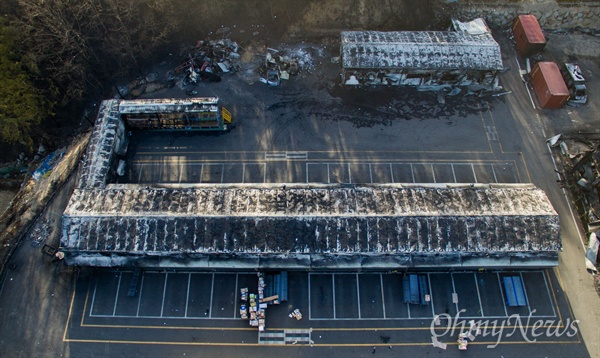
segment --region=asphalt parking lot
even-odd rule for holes
[[[463,320],[500,321],[518,314],[523,319],[543,320],[550,324],[562,325],[572,318],[563,293],[557,287],[558,279],[553,270],[523,271],[433,272],[420,272],[426,276],[430,294],[430,304],[422,305],[402,303],[402,273],[395,272],[351,273],[338,272],[324,273],[289,272],[289,300],[277,305],[270,305],[267,311],[267,332],[260,334],[240,317],[240,288],[247,287],[251,293],[257,290],[258,276],[252,272],[225,272],[147,271],[142,274],[134,296],[128,296],[133,271],[96,270],[78,280],[77,289],[72,299],[70,321],[65,330],[65,341],[96,342],[106,340],[128,343],[132,337],[160,344],[176,344],[184,340],[188,333],[201,330],[206,334],[194,339],[195,344],[280,345],[292,345],[347,344],[347,328],[352,327],[364,332],[374,332],[382,329],[387,334],[401,329],[406,338],[397,337],[388,341],[386,345],[422,345],[423,341],[412,341],[415,336],[425,341],[435,315]],[[505,288],[501,283],[503,276],[517,276],[522,279],[527,301],[526,306],[512,307],[507,305]],[[372,341],[372,335],[365,334],[353,338],[353,345],[369,345],[382,343]],[[296,308],[303,312],[304,318],[298,322],[287,315]],[[150,330],[161,330],[161,335],[138,335],[132,332]],[[581,343],[577,335],[573,337],[561,337],[565,343]],[[128,328],[128,336],[119,336],[121,328]],[[229,332],[215,341],[215,333]],[[323,332],[327,332],[326,341],[321,341]]]

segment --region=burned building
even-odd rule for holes
[[[499,89],[497,74],[503,69],[500,47],[484,24],[461,23],[454,21],[455,31],[425,31],[421,32],[407,31],[390,32],[368,31],[345,31],[341,33],[341,48],[342,82],[347,85],[375,85],[414,86],[421,90],[438,90],[443,88],[464,87],[474,91],[483,89],[493,91]]]
[[[392,184],[370,185],[242,184],[157,184],[151,185],[115,184],[116,161],[126,149],[126,130],[119,112],[119,101],[103,101],[92,138],[79,173],[79,181],[63,214],[61,248],[68,264],[110,267],[126,266],[219,269],[340,269],[344,270],[418,268],[540,267],[557,265],[561,246],[558,217],[544,192],[529,184],[454,184],[410,185]]]
[[[319,186],[244,186],[202,185],[153,187],[110,184],[105,189],[76,190],[63,216],[62,250],[71,264],[106,266],[136,265],[158,267],[231,268],[242,269],[374,269],[424,267],[432,268],[451,267],[504,267],[551,266],[557,264],[557,252],[560,248],[558,217],[543,192],[531,186],[509,186],[422,187],[391,185],[344,187],[327,185]]]

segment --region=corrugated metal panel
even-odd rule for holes
[[[120,114],[145,113],[178,113],[189,112],[208,111],[217,112],[219,97],[199,97],[197,98],[187,98],[183,99],[179,98],[159,99],[143,99],[120,101],[118,110]]]
[[[519,15],[513,22],[512,30],[519,53],[523,56],[530,56],[539,52],[546,46],[546,40],[535,16],[533,15]]]
[[[341,33],[341,44],[342,66],[347,69],[386,69],[393,68],[419,70],[443,70],[454,69],[477,70],[499,70],[503,68],[499,46],[490,34],[472,35],[461,32],[408,32],[347,31]]]
[[[531,81],[540,103],[541,107],[547,109],[554,109],[561,108],[568,99],[570,94],[557,65],[553,62],[538,62],[535,65],[531,73]]]
[[[540,189],[488,188],[473,189],[380,187],[283,189],[275,186],[269,188],[144,189],[76,190],[63,216],[63,231],[61,244],[65,251],[172,254],[183,253],[322,253],[326,254],[366,252],[379,254],[413,252],[478,252],[555,251],[560,249],[558,217],[544,193]]]
[[[505,291],[507,306],[513,307],[516,306],[526,306],[527,302],[523,284],[520,276],[507,276],[503,278],[503,282]]]

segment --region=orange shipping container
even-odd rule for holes
[[[569,97],[569,91],[563,79],[557,64],[553,62],[537,62],[531,72],[531,82],[539,100],[541,107],[546,109],[557,108],[561,108],[568,99]]]
[[[543,50],[546,44],[546,41],[536,17],[533,15],[519,15],[513,22],[512,30],[515,41],[519,52],[522,56],[527,57],[531,56]]]

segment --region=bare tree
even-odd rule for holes
[[[100,89],[105,81],[138,70],[141,63],[148,59],[166,40],[176,25],[176,19],[168,0],[17,0],[22,9],[19,24],[27,35],[27,46],[30,55],[43,74],[52,78],[60,92],[63,105],[73,99],[82,99],[90,89]]]

